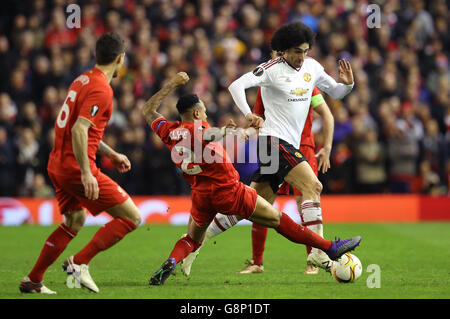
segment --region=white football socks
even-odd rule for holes
[[[303,219],[302,225],[306,227],[314,232],[323,238],[323,231],[322,214],[320,205],[320,201],[306,200],[301,203],[302,217],[302,221]],[[316,248],[312,248],[311,253],[316,253],[320,250]]]

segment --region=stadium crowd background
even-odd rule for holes
[[[46,174],[48,156],[53,144],[53,127],[56,116],[66,96],[68,87],[76,76],[94,66],[93,53],[96,39],[104,32],[115,31],[126,40],[126,65],[118,78],[112,81],[115,110],[104,138],[106,143],[129,157],[132,163],[132,171],[123,175],[116,173],[107,158],[98,158],[99,167],[133,195],[180,195],[189,193],[189,187],[171,161],[169,151],[143,121],[140,110],[145,100],[158,90],[167,79],[179,71],[186,71],[192,79],[183,90],[196,92],[207,105],[210,125],[224,125],[231,116],[239,126],[245,126],[245,119],[234,104],[227,88],[234,79],[268,59],[270,54],[269,40],[274,31],[284,23],[300,19],[318,33],[310,55],[324,65],[326,71],[337,80],[337,60],[342,57],[351,61],[356,83],[353,92],[342,101],[332,100],[324,94],[335,118],[335,130],[330,172],[320,176],[326,194],[353,193],[424,193],[438,195],[449,194],[450,174],[449,146],[450,142],[450,59],[449,2],[413,0],[360,1],[314,0],[296,1],[286,0],[220,1],[96,0],[78,1],[81,11],[81,28],[68,29],[66,7],[72,1],[56,0],[3,1],[0,18],[0,196],[53,196],[53,190]],[[380,28],[367,28],[367,5],[371,3],[378,4],[381,10]],[[176,95],[168,97],[159,111],[169,119],[176,120]],[[255,102],[256,89],[250,89],[247,94],[250,106]],[[312,130],[320,131],[321,119],[315,119]],[[321,145],[322,137],[320,132],[315,135],[317,147]]]

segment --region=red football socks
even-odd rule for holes
[[[253,263],[257,265],[262,265],[263,263],[263,257],[265,246],[265,242],[267,237],[268,229],[269,228],[253,223],[252,230],[252,241],[253,259]]]
[[[34,267],[31,271],[28,276],[32,282],[38,283],[42,281],[45,272],[49,266],[55,262],[55,261],[60,255],[64,250],[68,244],[77,234],[76,232],[64,224],[61,224],[47,239],[42,250],[38,259]]]
[[[289,216],[282,212],[282,215],[279,226],[276,229],[276,231],[291,241],[297,243],[308,245],[322,250],[326,250],[330,248],[332,242],[323,238],[312,231],[306,227],[299,225],[292,220]]]
[[[189,255],[189,254],[197,249],[201,246],[201,242],[197,242],[192,239],[189,235],[187,235],[178,240],[173,249],[169,257],[170,258],[175,258],[175,259],[177,263],[182,260]]]
[[[127,234],[131,232],[138,227],[130,220],[126,218],[120,217],[114,219],[99,229],[94,236],[90,242],[78,253],[74,257],[74,264],[88,264],[92,258],[100,252],[105,250],[109,248],[115,244],[119,241]]]

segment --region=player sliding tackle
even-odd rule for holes
[[[239,181],[239,175],[233,166],[226,152],[218,141],[228,133],[226,127],[220,128],[211,128],[207,122],[206,108],[202,101],[194,94],[182,96],[178,101],[176,106],[182,121],[170,122],[156,111],[165,97],[178,87],[187,83],[190,77],[182,71],[175,76],[159,91],[146,102],[142,112],[147,122],[163,141],[171,150],[174,163],[183,171],[183,175],[191,185],[192,191],[191,195],[192,203],[187,235],[178,240],[168,258],[156,272],[150,278],[149,285],[162,285],[171,273],[175,270],[177,263],[183,260],[186,256],[200,247],[207,228],[217,213],[237,215],[258,224],[274,229],[292,242],[309,245],[324,251],[334,261],[346,252],[354,249],[362,241],[360,236],[344,240],[329,241],[319,236],[307,228],[297,224],[287,215],[277,210],[254,190]],[[230,123],[229,127],[234,127],[234,123]]]

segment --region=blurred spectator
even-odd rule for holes
[[[37,173],[34,177],[31,194],[31,196],[40,198],[53,197],[54,193],[53,188],[49,186],[46,182],[44,177],[43,174]]]
[[[321,175],[323,182],[325,193],[337,193],[339,194],[350,193],[353,191],[352,180],[353,179],[352,172],[352,153],[348,145],[344,142],[340,142],[333,146],[333,150],[331,156],[331,167],[325,175]]]
[[[434,171],[432,169],[431,165],[429,161],[425,160],[420,163],[420,179],[421,183],[420,187],[420,192],[424,194],[436,195],[440,195],[445,194],[445,192],[440,184],[440,179],[438,174]]]
[[[335,111],[334,117],[335,121],[333,143],[337,143],[345,141],[348,136],[352,133],[353,129],[353,127],[351,121],[349,117],[348,111],[345,107],[341,106]]]
[[[387,179],[385,168],[385,160],[386,154],[383,145],[378,140],[378,135],[376,130],[372,128],[367,131],[364,136],[364,140],[360,142],[357,148],[355,156],[356,174],[356,180],[358,184],[358,192],[363,193],[382,193],[384,190],[384,186]]]
[[[23,181],[19,186],[19,194],[22,196],[27,196],[31,195],[33,182],[35,171],[39,166],[38,154],[39,150],[39,144],[36,139],[34,133],[31,128],[23,128],[19,136],[19,138],[16,144],[17,150],[17,156],[16,158],[19,181]]]
[[[13,146],[11,142],[8,138],[8,131],[4,127],[0,126],[0,182],[0,194],[3,196],[12,196],[16,195],[16,187],[15,165],[16,161],[15,156],[15,152]]]
[[[390,188],[390,192],[395,193],[408,193],[412,191],[412,183],[417,173],[417,163],[419,155],[419,149],[417,141],[413,131],[403,127],[401,128],[396,127],[394,123],[390,123],[388,129],[388,151]]]
[[[439,128],[438,124],[436,120],[430,119],[425,124],[425,137],[421,140],[422,150],[422,159],[428,162],[431,170],[433,171],[444,180],[445,173],[445,163],[447,159],[446,148],[443,135],[439,132]]]

